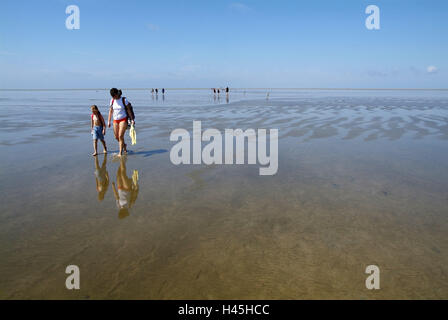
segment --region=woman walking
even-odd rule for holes
[[[128,114],[127,110],[130,108],[130,104],[125,97],[122,97],[122,92],[116,88],[113,88],[109,91],[112,98],[110,102],[110,107],[108,121],[108,127],[112,126],[111,125],[111,118],[113,114],[113,120],[114,134],[115,138],[119,143],[119,155],[120,157],[123,153],[127,153],[127,146],[125,143],[124,137],[128,124]],[[134,120],[131,118],[131,124],[134,124]]]

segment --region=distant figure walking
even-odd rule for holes
[[[227,86],[225,90],[226,94],[229,94],[229,87]]]
[[[162,88],[162,93],[164,96],[165,92],[165,88]]]
[[[156,87],[155,92],[157,96],[158,94],[158,89]]]

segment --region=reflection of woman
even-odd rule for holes
[[[120,159],[120,165],[117,171],[117,185],[113,181],[112,183],[114,194],[119,212],[119,218],[121,219],[127,217],[129,214],[129,210],[134,204],[137,198],[139,189],[138,182],[138,174],[136,170],[134,172],[134,179],[128,178],[126,170],[126,159],[122,157]]]
[[[106,166],[107,162],[107,155],[104,155],[104,158],[101,167],[99,165],[98,157],[95,157],[95,173],[94,171],[96,182],[96,189],[98,193],[98,200],[101,201],[103,200],[109,186],[109,177]]]

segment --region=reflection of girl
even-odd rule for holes
[[[138,178],[134,181],[127,176],[126,167],[126,160],[122,157],[120,160],[120,165],[117,171],[117,185],[113,182],[112,184],[117,206],[119,210],[119,217],[120,219],[124,218],[129,215],[129,210],[134,204],[137,198],[139,189],[138,182]]]
[[[94,171],[96,182],[96,189],[98,193],[98,200],[101,201],[103,200],[109,186],[109,177],[106,166],[107,161],[107,157],[105,154],[101,168],[99,165],[98,157],[95,157],[95,173]]]

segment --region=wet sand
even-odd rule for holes
[[[268,101],[263,90],[232,93],[228,102],[223,94],[216,99],[207,91],[187,91],[181,90],[152,98],[150,92],[130,91],[124,92],[134,106],[137,116],[137,145],[130,148],[133,152],[121,161],[115,156],[117,145],[110,130],[105,136],[111,152],[106,157],[99,155],[97,165],[93,157],[89,124],[90,104],[97,104],[106,118],[108,98],[107,91],[0,92],[0,108],[7,111],[0,118],[0,150],[2,154],[0,174],[0,299],[318,299],[448,299],[448,91],[272,91]],[[258,165],[172,165],[168,154],[174,143],[169,141],[169,133],[176,128],[192,129],[192,120],[201,120],[203,129],[248,128],[279,128],[279,170],[275,176],[258,176]],[[131,207],[126,213],[118,209],[113,187],[126,180],[132,186],[129,200]],[[71,264],[79,265],[81,272],[81,290],[70,291],[65,288],[65,267]],[[365,267],[373,263],[381,269],[381,290],[372,291],[365,289]],[[138,184],[131,182],[134,170],[138,171]],[[98,189],[98,175],[106,179]]]

